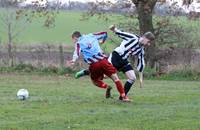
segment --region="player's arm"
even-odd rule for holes
[[[142,53],[138,55],[138,58],[137,69],[139,72],[139,77],[140,87],[143,87],[143,73],[145,66],[144,57],[144,53],[143,55]]]
[[[141,53],[141,54],[138,55],[138,58],[137,69],[139,72],[143,72],[143,71],[145,67],[144,56],[145,55]]]
[[[81,52],[80,45],[78,42],[75,46],[75,48],[72,58],[72,60],[68,61],[67,62],[68,65],[73,65],[79,57],[80,55],[80,50]]]
[[[137,36],[133,34],[126,32],[120,30],[115,27],[115,25],[112,25],[108,28],[117,35],[124,40],[128,40],[134,38],[138,37]]]
[[[92,34],[96,37],[95,38],[99,40],[99,43],[103,43],[101,44],[105,43],[105,42],[107,38],[107,32],[96,32],[98,33],[94,33]]]

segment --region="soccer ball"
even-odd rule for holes
[[[17,98],[21,100],[25,100],[29,97],[29,93],[27,89],[19,89],[17,93]]]

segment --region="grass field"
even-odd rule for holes
[[[54,28],[50,28],[48,29],[42,26],[44,21],[41,19],[36,19],[30,24],[26,25],[27,26],[14,41],[15,43],[20,44],[39,44],[43,43],[54,44],[59,44],[72,45],[71,38],[70,36],[73,30],[79,30],[84,34],[101,31],[108,31],[108,28],[110,24],[116,24],[123,21],[125,18],[118,15],[108,15],[112,18],[108,21],[107,22],[102,19],[98,19],[97,17],[92,17],[90,20],[82,21],[79,20],[82,18],[82,12],[74,11],[60,11],[56,18],[55,26]],[[200,22],[199,20],[193,21],[189,20],[185,17],[172,17],[171,16],[170,21],[179,25],[182,25],[185,32],[185,37],[191,38],[190,42],[194,43],[195,45],[199,45]],[[3,26],[0,26],[0,42],[4,42],[5,44],[8,40],[7,35],[7,30],[3,29]],[[153,21],[155,22],[158,17],[154,17]],[[110,32],[109,30],[109,36],[113,37]],[[127,18],[126,21],[127,21],[131,20]],[[136,22],[134,23],[137,23],[137,19],[135,18]],[[25,25],[19,25],[18,25],[20,27]],[[137,24],[133,27],[135,28]]]
[[[6,74],[0,74],[0,130],[78,130],[200,130],[200,82],[180,81],[160,81],[154,80],[145,81],[145,88],[139,88],[137,82],[134,89],[131,90],[130,97],[134,101],[130,103],[123,103],[117,100],[118,95],[115,88],[113,92],[114,99],[104,99],[104,91],[92,85],[89,79],[83,78],[80,80],[76,80],[70,77],[65,77],[28,75]],[[16,99],[17,90],[21,88],[25,88],[29,90],[30,94],[30,98],[25,101],[20,101]],[[109,80],[105,80],[110,84],[113,85]]]
[[[71,35],[72,31],[79,30],[83,33],[88,33],[100,31],[103,31],[108,28],[109,24],[105,23],[107,22],[101,23],[104,22],[96,18],[92,18],[91,20],[83,21],[79,20],[83,17],[81,17],[82,13],[81,12],[67,11],[61,11],[57,16],[56,18],[55,27],[51,28],[47,28],[43,27],[43,22],[45,22],[41,19],[36,19],[25,28],[15,40],[18,44],[36,44],[40,43],[59,44],[63,43],[68,44],[72,44],[71,39]],[[1,31],[2,29],[5,33],[0,34],[0,40],[1,38],[3,43],[7,41],[7,33],[4,28],[4,31],[2,26],[1,25],[0,30]],[[19,24],[19,27],[24,26],[24,25]]]

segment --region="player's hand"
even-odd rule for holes
[[[109,28],[111,31],[115,32],[115,25],[110,25]]]
[[[75,63],[73,60],[69,60],[66,62],[66,66],[69,67],[73,66]]]
[[[99,43],[102,44],[104,43],[103,40],[99,40]]]

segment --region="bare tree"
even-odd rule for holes
[[[161,2],[159,3],[161,4],[166,2],[166,0],[131,0],[131,2],[128,1],[124,2],[126,1],[117,0],[119,1],[116,4],[112,4],[110,1],[106,2],[102,2],[92,3],[91,6],[90,10],[87,13],[87,15],[91,16],[98,15],[103,15],[103,16],[108,12],[106,9],[113,6],[116,7],[121,6],[119,7],[123,8],[129,7],[130,10],[134,8],[130,8],[132,3],[133,4],[134,4],[136,8],[138,23],[139,21],[139,26],[140,34],[142,34],[148,31],[150,31],[154,33],[157,33],[156,35],[158,35],[159,30],[155,32],[155,29],[153,25],[153,10],[157,2]],[[151,67],[155,66],[154,65],[154,60],[156,48],[156,44],[152,44],[151,46],[147,48],[146,53],[146,57],[147,61],[149,61]],[[183,0],[183,4],[188,5],[192,3],[192,0]],[[133,18],[135,18],[132,14],[128,14]],[[127,13],[124,14],[127,16]],[[134,13],[132,12],[131,12],[129,13]],[[157,28],[160,29],[160,28],[161,27]]]
[[[43,17],[45,18],[44,22],[44,26],[47,27],[54,27],[55,25],[55,19],[60,3],[58,2],[54,3],[57,4],[52,7],[50,7],[50,5],[47,0],[44,5],[42,5],[39,3],[44,1],[42,0],[36,0],[36,1],[32,3],[31,7],[27,8],[19,8],[18,6],[19,2],[23,2],[27,0],[0,0],[1,11],[0,14],[0,23],[3,29],[1,33],[2,34],[7,34],[8,56],[11,61],[11,65],[13,65],[13,60],[12,45],[14,41],[25,28],[29,26],[26,26],[33,21],[33,20],[38,18],[39,17]]]
[[[157,1],[158,0],[132,0],[132,1],[135,5],[137,9],[138,17],[139,22],[140,34],[143,34],[148,31],[154,32],[153,22],[152,17],[153,14],[152,13],[155,5]],[[150,66],[152,67],[154,66],[154,62],[153,62],[152,58],[156,56],[154,56],[155,52],[155,46],[156,48],[155,44],[153,44],[147,48],[146,52],[147,56],[146,54],[146,60],[147,58],[150,62]]]
[[[7,33],[8,56],[10,60],[11,61],[11,65],[13,65],[13,60],[10,59],[14,58],[13,57],[12,50],[12,44],[14,39],[18,36],[25,26],[24,22],[26,22],[20,18],[20,19],[17,18],[16,7],[17,1],[1,0],[0,3],[1,7],[0,18],[0,22],[2,30],[1,34]]]
[[[131,8],[133,4],[135,5],[137,13],[137,18],[139,22],[140,35],[148,31],[154,32],[153,22],[152,17],[153,10],[157,0],[138,0],[126,1],[122,1],[118,0],[117,3],[105,2],[91,3],[91,7],[89,11],[87,12],[87,16],[90,15],[90,16],[99,15],[106,20],[109,18],[103,16],[108,12],[109,8],[119,8],[117,9],[121,11],[125,8],[128,8],[127,11],[134,8]],[[148,61],[154,61],[149,58],[155,57],[153,56],[155,48],[156,47],[154,43],[153,45],[148,48],[146,52]],[[136,18],[134,17],[135,13],[130,11],[128,12],[129,16],[125,13],[123,14],[127,17],[129,17]]]

